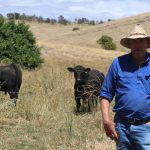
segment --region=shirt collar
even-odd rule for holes
[[[144,62],[148,62],[150,59],[150,53],[146,52],[146,61]]]
[[[150,60],[150,53],[146,51],[146,59],[144,63],[145,64],[147,64]],[[129,62],[130,60],[133,64],[134,63],[131,51],[129,54]]]

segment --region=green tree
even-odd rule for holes
[[[65,25],[67,25],[68,22],[67,19],[65,19],[61,14],[58,18],[58,23]]]
[[[24,24],[25,23],[16,23],[13,21],[4,21],[4,22],[0,24],[0,60],[7,60],[7,62],[12,63],[20,64],[20,65],[31,69],[36,67],[40,65],[43,61],[41,57],[40,50],[36,45],[36,40],[32,33],[29,29],[29,26]]]

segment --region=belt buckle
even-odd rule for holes
[[[136,122],[136,121],[135,117],[131,122],[131,119],[128,119],[128,122],[132,124]]]

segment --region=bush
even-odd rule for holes
[[[113,43],[113,40],[110,36],[104,35],[98,40],[97,39],[97,43],[100,44],[101,44],[101,45],[104,49],[111,50],[116,50],[117,47],[115,43]]]
[[[36,40],[32,33],[29,29],[29,26],[24,24],[25,23],[16,23],[13,21],[6,21],[2,22],[1,20],[0,27],[0,59],[1,61],[5,61],[6,59],[6,62],[20,64],[20,65],[30,69],[34,68],[40,65],[43,61],[41,57],[40,50],[36,45]]]
[[[3,15],[0,14],[0,26],[4,23],[4,19]]]
[[[74,31],[81,29],[78,27],[75,27],[71,30]]]

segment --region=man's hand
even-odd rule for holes
[[[104,121],[103,123],[106,135],[111,138],[111,139],[116,141],[118,139],[118,135],[115,129],[115,124],[111,121]]]
[[[102,98],[100,102],[100,107],[102,114],[102,118],[104,126],[105,131],[107,136],[111,138],[111,139],[116,141],[118,138],[118,137],[117,133],[115,129],[115,125],[114,122],[111,121],[109,114],[109,107],[110,105],[108,100],[104,98]]]

